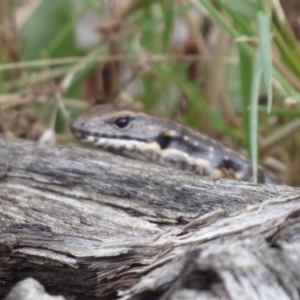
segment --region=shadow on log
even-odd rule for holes
[[[97,151],[63,147],[48,147],[25,141],[0,138],[0,296],[6,295],[12,286],[22,279],[32,277],[42,283],[50,294],[89,299],[242,299],[299,299],[300,282],[300,189],[283,186],[262,185],[226,180],[218,180],[186,174],[182,172]]]

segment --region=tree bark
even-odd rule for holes
[[[66,297],[75,296],[79,299],[170,299],[218,299],[258,299],[299,299],[300,283],[300,223],[300,189],[283,186],[257,185],[250,183],[206,178],[97,151],[58,146],[54,147],[43,146],[26,141],[0,138],[0,295],[4,296],[15,283],[24,278],[32,277],[41,282],[49,293]]]

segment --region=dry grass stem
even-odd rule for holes
[[[274,146],[284,142],[286,139],[291,137],[300,130],[300,121],[299,119],[295,119],[282,127],[277,131],[264,139],[261,144],[261,149],[264,151]]]
[[[81,61],[83,57],[70,57],[66,58],[60,58],[44,59],[32,61],[23,61],[19,62],[11,63],[0,64],[0,71],[7,71],[17,69],[21,69],[39,67],[47,67],[60,65],[77,63]],[[186,63],[197,61],[207,61],[211,60],[211,57],[204,55],[198,55],[189,54],[191,55],[179,54],[153,54],[149,56],[149,60],[154,63],[158,63],[171,61],[188,62]],[[114,62],[112,61],[121,62],[127,62],[134,61],[140,57],[140,55],[115,54],[113,55],[106,55],[99,57],[95,57],[94,60],[96,62]],[[224,57],[222,63],[231,64],[238,64],[238,59],[233,56]]]
[[[64,67],[52,69],[50,69],[36,73],[32,74],[26,74],[23,77],[8,81],[3,83],[3,86],[4,90],[9,91],[18,88],[20,88],[26,85],[30,85],[42,82],[46,82],[60,77],[64,75],[70,70],[70,66],[66,67]]]

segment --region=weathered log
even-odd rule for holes
[[[0,138],[0,295],[4,296],[17,281],[27,277],[32,277],[40,281],[51,294],[59,294],[65,297],[76,296],[80,299],[110,298],[143,299],[163,297],[201,299],[205,296],[228,299],[251,299],[257,297],[274,299],[274,295],[280,295],[284,299],[299,299],[300,260],[299,233],[300,189],[283,186],[262,185],[226,180],[218,180],[186,174],[179,171],[116,156],[104,152],[66,147],[48,147],[25,141]],[[237,216],[226,217],[234,212]]]
[[[58,300],[65,300],[65,298],[61,296],[51,296],[45,292],[45,290],[43,286],[38,282],[32,278],[27,278],[16,284],[4,300]]]

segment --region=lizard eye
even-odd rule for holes
[[[130,122],[130,118],[128,117],[121,117],[117,119],[114,122],[114,124],[118,126],[118,127],[123,129],[124,128],[128,126]]]

